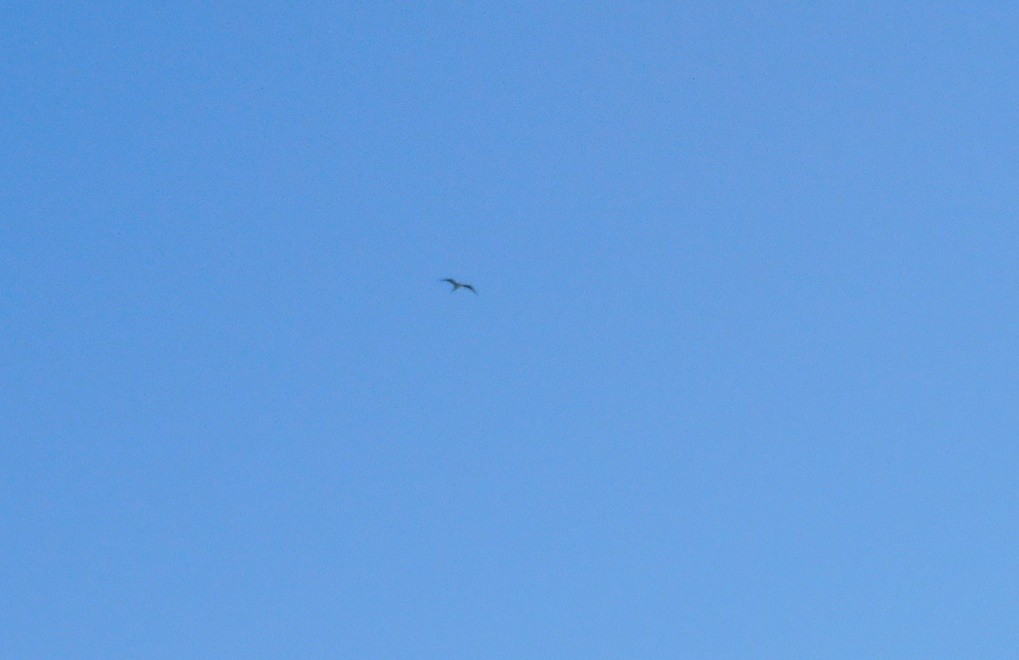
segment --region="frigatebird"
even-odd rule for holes
[[[477,296],[477,292],[471,284],[459,282],[451,278],[446,278],[439,281],[443,282],[447,282],[452,285],[451,292],[454,292],[460,288],[464,288],[469,290]]]

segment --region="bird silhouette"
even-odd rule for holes
[[[443,282],[447,282],[452,285],[451,293],[461,288],[468,289],[476,295],[478,295],[476,290],[471,284],[459,282],[451,278],[445,278],[439,281]]]

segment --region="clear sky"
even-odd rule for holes
[[[0,10],[0,648],[2,657],[692,657],[1019,657],[1019,306],[1019,7],[1013,2],[168,2],[15,2]],[[448,291],[445,276],[473,283],[481,295]]]

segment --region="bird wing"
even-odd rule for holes
[[[468,284],[463,284],[462,287],[468,289],[474,293],[475,295],[479,295],[478,294],[476,290],[472,285]]]
[[[460,285],[454,280],[450,278],[446,278],[439,281],[442,282],[447,282],[451,284],[454,288],[455,290],[455,288]]]

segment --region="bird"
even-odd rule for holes
[[[459,282],[451,278],[445,278],[439,281],[443,282],[447,282],[452,285],[451,293],[461,288],[468,289],[476,295],[478,295],[476,290],[471,284]]]

